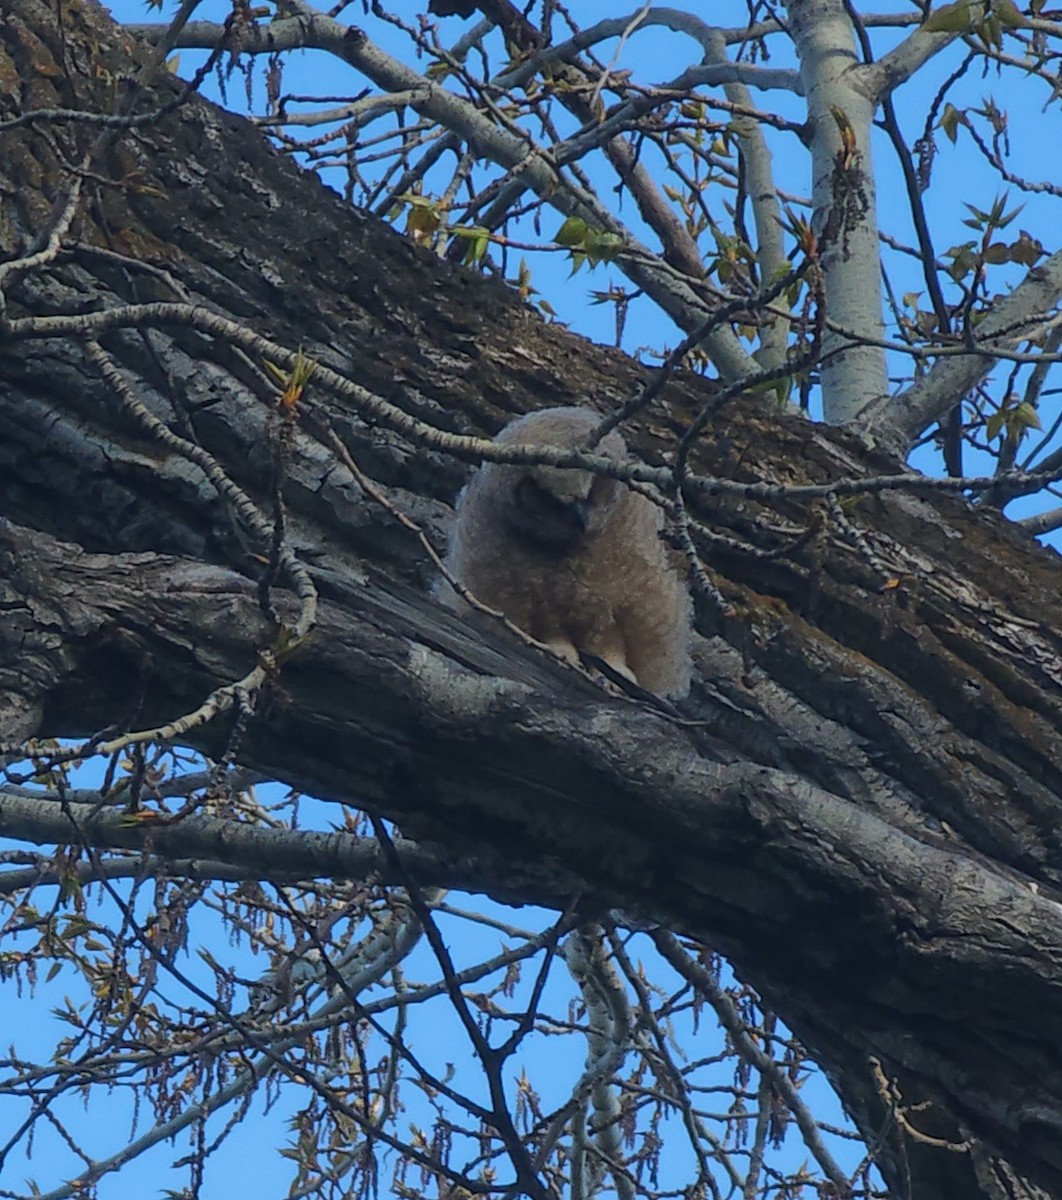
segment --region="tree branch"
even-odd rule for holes
[[[586,703],[550,670],[539,677],[551,696],[512,678],[489,681],[460,664],[459,622],[447,632],[426,607],[408,624],[394,598],[372,585],[359,589],[354,610],[322,606],[318,636],[290,660],[268,714],[245,731],[246,762],[310,794],[371,805],[434,840],[443,833],[459,862],[478,861],[494,895],[556,905],[558,887],[604,908],[615,905],[723,948],[827,1061],[840,1036],[864,1037],[869,1013],[880,1006],[933,1005],[941,1020],[961,1008],[963,1039],[950,1044],[936,1022],[922,1040],[915,1029],[877,1024],[870,1045],[892,1069],[912,1073],[940,1104],[959,1105],[973,1128],[1003,1150],[1020,1145],[1031,1127],[1062,1130],[1062,1080],[1056,1093],[1029,1030],[1058,1039],[1050,998],[1062,984],[1046,964],[1062,961],[1061,907],[1053,895],[926,831],[891,783],[880,815],[789,770],[714,760],[687,730],[621,701]],[[143,555],[125,562],[55,551],[37,535],[31,572],[7,570],[1,603],[9,613],[46,602],[77,630],[50,671],[52,716],[87,709],[105,721],[136,644],[152,645],[151,659],[140,662],[155,704],[188,703],[174,688],[205,687],[232,671],[263,618],[246,583],[226,573]],[[72,657],[90,653],[116,621],[124,632],[125,660],[111,662],[111,675],[86,676]],[[10,619],[0,631],[0,662],[12,660],[4,635],[18,639],[20,657],[47,652]],[[896,966],[886,995],[870,967],[885,943]],[[309,867],[320,845],[336,847],[320,866],[335,867],[338,844],[308,833],[301,844]],[[845,908],[846,924],[821,923],[814,914],[837,903]],[[144,836],[115,829],[116,813],[97,815],[114,839]],[[0,532],[0,556],[26,537],[7,527]],[[1001,1115],[994,1098],[1003,1080],[1016,1103]],[[1005,1003],[998,989],[1000,955],[1009,963]],[[969,1035],[983,1038],[976,1061],[969,1056]],[[78,733],[77,726],[61,720],[52,732]],[[203,852],[218,859],[217,842],[206,841]],[[550,861],[549,884],[538,870]]]
[[[983,321],[979,322],[974,333],[976,353],[951,355],[938,361],[930,371],[904,392],[884,401],[878,401],[865,408],[863,416],[872,431],[890,444],[907,446],[932,422],[939,419],[987,375],[994,363],[993,348],[1010,349],[1018,344],[1056,308],[1062,295],[1062,251],[1058,251],[1028,273],[1025,279],[1007,294],[997,298]]]
[[[889,95],[913,76],[933,57],[945,49],[961,35],[951,33],[937,33],[918,28],[891,50],[881,56],[876,62],[862,64],[854,71],[854,85],[860,89],[873,104],[880,104]]]
[[[299,15],[291,20],[289,29],[278,29],[276,25],[243,35],[240,50],[261,39],[262,51],[309,46],[327,51],[351,65],[387,92],[413,92],[419,99],[410,107],[462,136],[480,154],[509,169],[518,169],[520,181],[565,216],[582,216],[592,227],[621,236],[625,248],[620,260],[626,274],[656,300],[681,328],[688,329],[705,320],[706,306],[680,272],[666,266],[632,235],[597,198],[559,175],[548,152],[539,151],[469,103],[385,53],[355,28],[344,26],[297,0],[292,2]],[[708,347],[723,377],[737,379],[754,371],[754,362],[729,329],[716,331]],[[181,44],[213,48],[224,34],[223,28],[196,22],[186,29]]]
[[[812,137],[814,228],[822,248],[821,257],[830,312],[841,313],[861,341],[846,347],[829,331],[823,341],[824,360],[821,370],[824,418],[837,425],[852,419],[870,399],[888,393],[885,356],[873,343],[883,332],[880,292],[880,268],[875,187],[871,154],[870,131],[875,106],[854,85],[855,54],[852,27],[842,0],[794,0],[790,7],[791,29],[805,86]]]

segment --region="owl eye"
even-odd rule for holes
[[[529,476],[524,476],[517,487],[517,500],[520,506],[529,512],[556,519],[561,519],[571,506],[540,485]]]
[[[515,488],[515,501],[528,535],[536,540],[553,545],[569,543],[581,537],[587,530],[594,501],[592,497],[584,501],[565,501],[528,476],[524,476]]]

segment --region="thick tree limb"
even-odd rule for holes
[[[791,771],[704,757],[693,735],[654,712],[573,696],[564,682],[547,687],[553,701],[544,715],[541,688],[489,680],[473,669],[448,665],[440,651],[457,650],[462,633],[435,627],[427,611],[415,625],[387,593],[368,586],[342,611],[325,609],[316,638],[289,663],[267,717],[248,730],[245,759],[312,794],[372,805],[453,848],[459,862],[495,862],[494,877],[515,880],[521,897],[556,907],[559,880],[591,908],[619,906],[725,948],[812,1041],[873,1025],[875,1053],[926,1084],[962,1078],[946,1102],[976,1129],[992,1115],[992,1132],[1019,1147],[1033,1131],[1062,1128],[1031,1027],[1054,1039],[1052,996],[1062,984],[1047,964],[1062,959],[1062,909],[1054,896],[921,828],[914,814],[889,821]],[[78,734],[77,712],[118,719],[130,672],[140,673],[154,704],[180,708],[241,667],[249,635],[266,635],[253,595],[237,575],[147,555],[117,559],[88,556],[8,528],[3,533],[5,632],[46,680],[52,728]],[[203,853],[254,862],[254,842],[240,853],[216,821],[200,836]],[[332,874],[343,860],[313,848],[323,835],[305,834],[294,854]],[[1009,1128],[1000,1125],[992,1096],[1004,1080],[1014,1102]],[[165,851],[167,831],[128,830],[120,837]],[[17,617],[46,608],[54,614],[43,639]],[[174,831],[173,854],[186,856],[197,831]],[[913,1012],[934,1011],[922,1037],[910,1023]],[[120,817],[100,816],[114,828],[99,830],[107,844],[120,832]],[[557,862],[547,881],[533,882],[543,862]],[[999,961],[1007,961],[1007,991],[999,994]],[[892,1035],[884,1012],[904,1014]],[[823,919],[824,911],[844,910],[844,923]],[[0,662],[14,656],[12,641],[0,648]],[[983,1044],[971,1062],[970,1036]],[[475,883],[459,870],[450,882]],[[880,974],[884,945],[891,965]],[[829,998],[815,981],[830,979]]]

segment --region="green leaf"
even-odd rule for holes
[[[925,32],[956,33],[962,33],[969,32],[972,26],[969,0],[956,0],[958,2],[946,5],[939,9],[933,11],[921,27]]]
[[[946,103],[938,125],[954,145],[957,139],[957,130],[959,126],[965,119],[963,114],[950,103]]]
[[[620,235],[603,231],[589,231],[586,241],[586,248],[589,259],[595,265],[600,262],[610,262],[614,260],[622,248],[623,240]]]
[[[1003,28],[1011,29],[1016,28],[1024,28],[1027,24],[1027,20],[1011,0],[994,0],[992,8],[993,14]]]
[[[977,265],[977,256],[974,251],[974,242],[969,242],[951,248],[945,253],[953,260],[948,270],[948,274],[958,282]]]
[[[779,380],[760,381],[749,386],[746,390],[751,394],[762,394],[774,391],[781,397],[787,396],[792,383],[791,377],[784,377]]]
[[[1027,231],[1022,230],[1017,241],[1010,248],[1010,260],[1031,268],[1045,253],[1044,247],[1037,238],[1033,238]]]
[[[586,221],[578,217],[568,217],[554,236],[554,240],[557,244],[572,247],[581,245],[585,242],[588,230]]]
[[[489,236],[486,230],[482,230],[478,236],[468,242],[465,255],[465,263],[470,263],[482,261],[485,257],[488,249],[489,241]]]
[[[1013,418],[1014,423],[1024,430],[1028,428],[1042,429],[1042,423],[1034,406],[1028,402],[1021,402],[1014,411]]]
[[[490,238],[489,231],[484,227],[476,225],[456,228],[452,231],[454,236],[465,240],[465,246],[461,261],[466,265],[470,265],[480,261],[485,258],[489,246]]]

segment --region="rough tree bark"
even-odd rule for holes
[[[357,213],[269,148],[244,121],[194,99],[117,139],[86,176],[70,248],[45,269],[24,273],[10,290],[0,358],[0,742],[148,725],[194,708],[210,689],[240,677],[275,635],[254,594],[258,567],[209,478],[138,427],[77,340],[19,322],[168,300],[223,314],[342,373],[364,390],[342,396],[319,385],[293,446],[284,487],[290,537],[324,597],[317,631],[289,661],[242,742],[241,761],[314,795],[369,807],[400,821],[419,878],[551,906],[616,907],[722,950],[818,1056],[863,1130],[895,1195],[934,1198],[1062,1195],[1062,664],[1059,561],[990,512],[928,487],[867,488],[840,515],[822,485],[901,472],[847,435],[742,402],[721,411],[698,453],[698,515],[719,535],[701,546],[729,608],[702,604],[697,682],[682,723],[648,705],[609,695],[486,621],[465,624],[440,609],[427,590],[433,569],[421,545],[312,435],[327,420],[396,510],[414,518],[441,547],[450,502],[468,469],[370,400],[456,433],[492,433],[512,411],[591,398],[606,411],[646,381],[637,363],[541,323],[503,287],[447,265]],[[262,357],[194,322],[157,324],[146,310],[140,326],[98,333],[144,405],[204,447],[268,512],[273,420],[256,377]],[[3,119],[41,108],[104,111],[143,51],[91,4],[41,0],[11,0],[0,15]],[[143,832],[96,813],[87,828],[100,846],[133,844],[278,878],[356,874],[376,866],[338,837],[250,838],[216,820]],[[98,128],[46,118],[0,127],[0,253],[25,253]],[[662,402],[630,435],[651,464],[712,394],[693,377],[670,382]],[[64,836],[39,810],[0,796],[0,833],[47,842]],[[225,742],[226,718],[188,739],[207,750]],[[180,90],[168,80],[137,106],[143,113]]]

